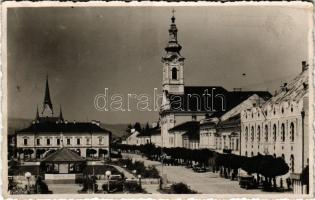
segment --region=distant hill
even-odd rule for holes
[[[128,134],[126,131],[128,125],[126,124],[107,124],[101,123],[101,127],[108,130],[112,132],[113,139],[114,138],[119,138],[124,136]]]
[[[10,135],[12,135],[16,132],[14,131],[20,130],[27,127],[31,124],[32,120],[31,119],[15,118],[9,118],[8,121],[8,134]],[[101,123],[101,127],[108,130],[112,132],[113,136],[113,138],[119,138],[129,133],[126,132],[127,126],[127,124],[107,124]]]
[[[9,118],[8,121],[8,134],[11,135],[12,135],[16,132],[14,131],[20,130],[27,127],[28,126],[29,126],[32,121],[31,119],[15,118]]]

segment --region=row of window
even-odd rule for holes
[[[268,125],[265,125],[264,130],[264,135],[263,141],[267,142],[269,141],[278,141],[279,139],[277,139],[277,125],[275,124],[273,124],[272,133],[272,140],[270,140],[269,135],[268,131],[269,129]],[[245,141],[247,141],[250,139],[250,141],[253,142],[255,138],[255,130],[254,126],[251,126],[250,134],[250,138],[249,137],[249,129],[246,125],[245,130]],[[291,122],[289,126],[289,141],[294,142],[295,136],[295,126],[293,122]],[[286,132],[285,125],[286,124],[282,123],[280,128],[280,141],[285,142],[286,140]],[[257,140],[258,142],[262,141],[261,138],[261,129],[260,125],[258,125],[256,130],[256,134]]]
[[[259,111],[257,112],[257,116],[260,117],[260,113],[263,113],[263,115],[268,116],[268,114],[267,110],[263,111]],[[291,113],[295,112],[294,111],[294,109],[292,105],[290,109]],[[285,111],[283,107],[281,109],[281,114],[284,114]],[[273,110],[273,114],[276,115],[277,113],[275,107]],[[247,113],[245,113],[245,117],[246,119],[249,118],[249,114]],[[254,118],[254,112],[251,112],[251,118]]]
[[[29,142],[29,139],[28,138],[24,138],[23,144],[25,145],[23,146],[27,146]],[[78,145],[82,145],[81,144],[82,139],[81,138],[77,138],[76,140],[76,144]],[[52,139],[48,138],[47,137],[45,145],[51,145],[51,140]],[[37,138],[36,141],[36,145],[43,145],[43,143],[41,143],[41,139]],[[69,145],[71,145],[71,139],[69,138],[66,139],[66,144]],[[58,137],[56,141],[57,145],[60,145],[61,143],[61,139],[59,138]],[[86,145],[90,145],[91,144],[90,142],[90,138],[86,138]],[[99,137],[99,145],[102,145],[103,141],[103,138],[101,137]]]

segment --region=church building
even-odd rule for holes
[[[111,132],[100,127],[100,121],[83,122],[69,121],[64,119],[61,107],[58,115],[55,114],[53,105],[50,96],[48,77],[46,78],[46,87],[43,105],[41,113],[37,107],[36,117],[28,127],[16,132],[16,143],[18,158],[22,157],[32,159],[33,158],[39,159],[43,158],[59,149],[66,149],[71,150],[81,157],[108,157],[110,150],[110,144]]]
[[[162,141],[161,145],[164,147],[175,147],[173,138],[170,136],[175,134],[168,131],[176,126],[192,121],[199,121],[203,119],[207,116],[214,117],[219,117],[254,94],[266,99],[271,97],[270,92],[260,91],[244,91],[240,90],[228,91],[220,86],[186,86],[184,82],[184,64],[185,58],[180,54],[182,47],[178,41],[178,30],[175,21],[175,17],[173,13],[170,27],[168,31],[169,33],[169,40],[165,49],[166,53],[164,57],[162,57],[163,71],[162,89],[163,93],[162,103],[160,111],[161,141]],[[203,72],[210,74],[210,72]],[[193,138],[199,138],[197,136]]]

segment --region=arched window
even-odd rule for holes
[[[284,161],[285,161],[285,155],[283,153],[281,156]]]
[[[283,122],[281,125],[281,138],[284,143],[285,140],[285,126]]]
[[[172,68],[172,78],[173,80],[177,80],[177,70],[174,66],[174,68]]]
[[[254,127],[252,125],[251,130],[251,140],[253,143],[254,139]]]
[[[260,136],[261,138],[260,133],[260,126],[258,124],[257,131],[257,141],[260,142]]]
[[[294,140],[294,124],[292,121],[290,124],[290,138],[293,143]]]
[[[290,159],[290,167],[291,173],[294,173],[294,155],[291,154]]]
[[[252,153],[251,151],[251,157],[255,156],[254,155],[253,151]]]
[[[276,128],[277,128],[275,123],[273,126],[273,140],[276,141],[276,133],[277,135]]]
[[[245,130],[245,141],[248,141],[248,127],[246,127]]]
[[[265,140],[267,143],[268,139],[268,125],[265,125]]]
[[[247,150],[245,153],[246,158],[248,155]]]

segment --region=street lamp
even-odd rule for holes
[[[27,180],[28,181],[27,192],[30,193],[30,179],[32,175],[30,172],[26,172],[25,175],[25,177]]]
[[[108,184],[107,183],[108,190],[108,194],[110,190],[110,182],[111,170],[110,172],[109,170],[105,172],[105,174],[107,178]]]
[[[140,174],[138,175],[139,183],[140,188],[142,188],[141,179],[141,175]]]
[[[93,194],[95,191],[95,173],[94,166],[96,163],[94,160],[91,164],[92,166],[93,174],[92,178],[92,182],[93,186],[92,184],[93,188],[92,187],[93,190]]]

